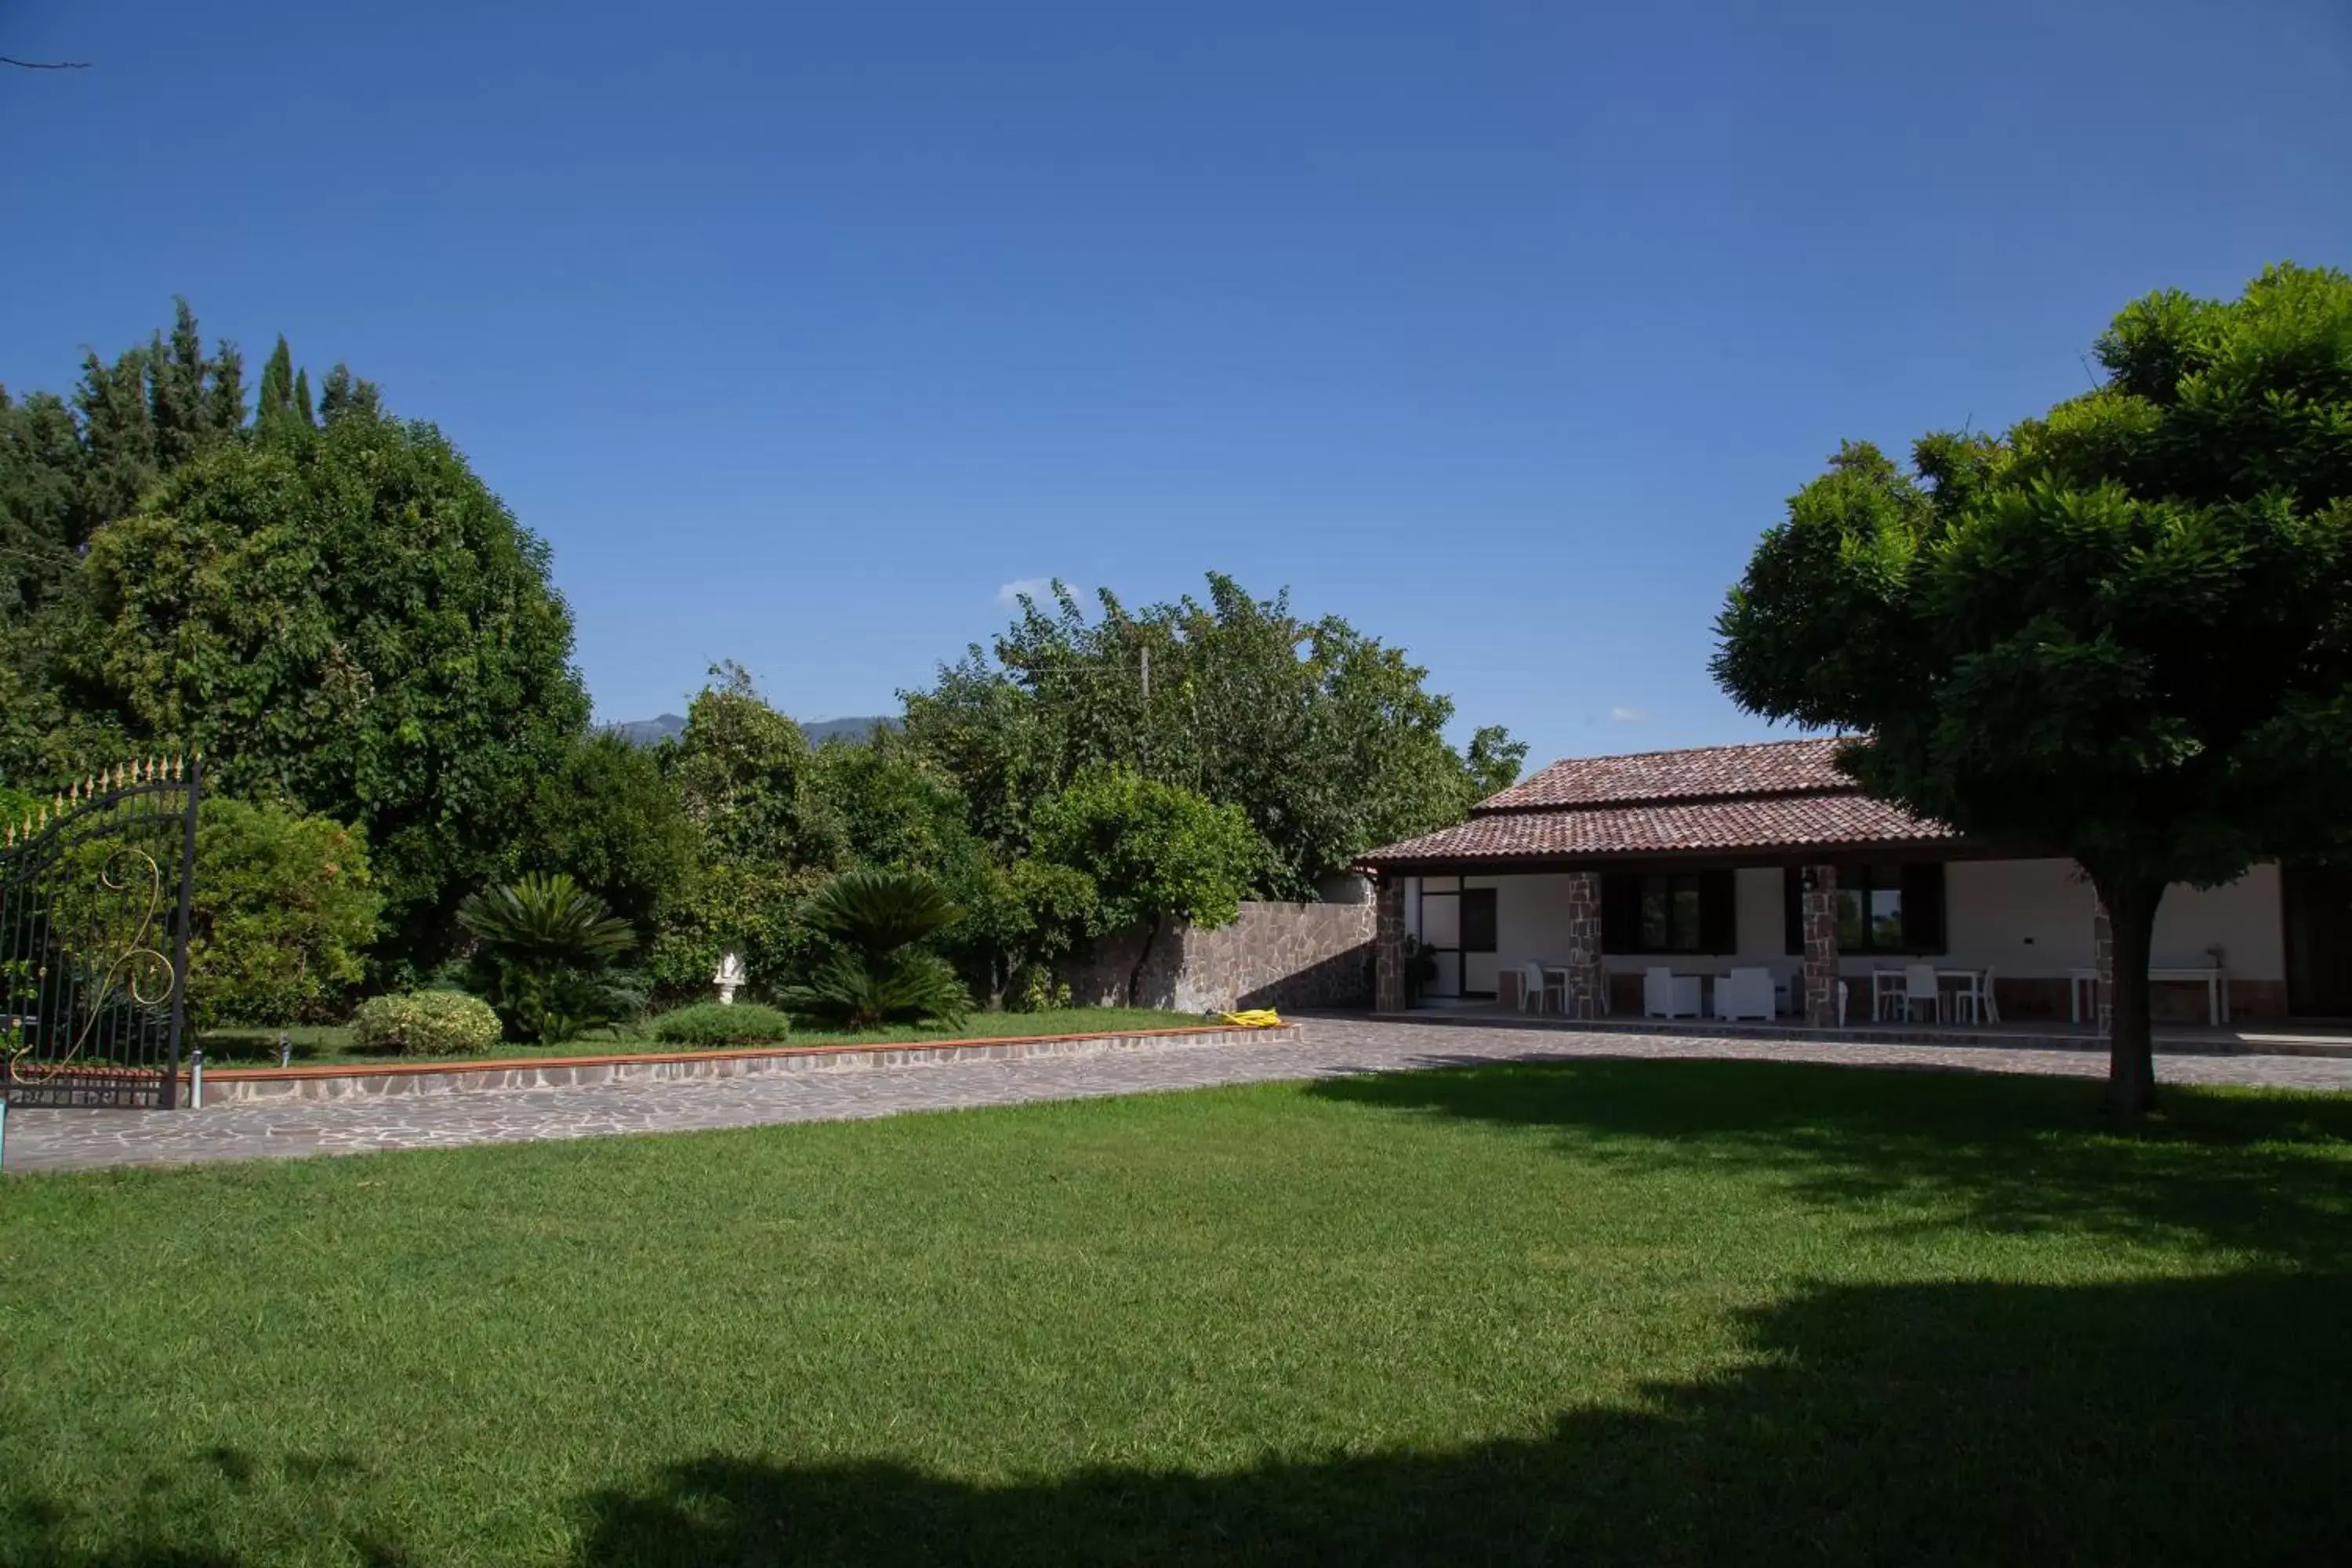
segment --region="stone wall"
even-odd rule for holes
[[[1364,901],[1314,903],[1244,902],[1235,921],[1211,931],[1194,930],[1186,922],[1171,922],[1160,933],[1143,969],[1137,994],[1139,1004],[1195,1013],[1245,1008],[1360,1007],[1370,1005],[1375,904]],[[1066,967],[1064,976],[1079,1005],[1115,1005],[1126,1002],[1128,981],[1149,934],[1139,931],[1104,941],[1092,961]]]

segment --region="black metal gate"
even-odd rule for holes
[[[126,764],[90,777],[0,834],[0,1102],[24,1105],[174,1107],[178,1095],[201,765],[195,758],[171,758]]]

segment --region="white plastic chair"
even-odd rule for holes
[[[1531,962],[1523,965],[1520,996],[1520,1011],[1545,1012],[1547,999],[1555,993],[1560,997],[1558,1011],[1564,1012],[1566,1007],[1565,984],[1549,980],[1540,963]]]
[[[1701,1015],[1699,981],[1696,976],[1676,977],[1668,967],[1649,967],[1644,973],[1644,1013],[1646,1016],[1672,1018],[1681,1016],[1697,1017]]]
[[[1935,967],[1927,964],[1911,964],[1905,969],[1903,996],[1906,1022],[1916,1020],[1918,1006],[1924,1002],[1930,1008],[1935,1021],[1942,1022],[1944,1015],[1943,994]]]
[[[1895,1007],[1903,1003],[1906,973],[1900,970],[1879,967],[1872,971],[1872,996],[1871,1017],[1874,1022],[1884,1021],[1890,1016]]]
[[[1764,968],[1734,968],[1716,984],[1716,1017],[1727,1021],[1751,1017],[1769,1023],[1774,1016],[1774,991],[1771,972]]]
[[[1970,977],[1968,983],[1953,994],[1952,1004],[1955,1018],[1965,1015],[1968,1022],[1978,1025],[1997,1024],[2000,1021],[1995,994],[1993,972],[1989,968]]]

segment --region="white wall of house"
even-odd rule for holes
[[[2093,963],[2094,894],[2069,860],[1953,861],[1947,868],[1948,962],[1954,967],[1990,968],[2006,975],[2058,977]],[[2281,981],[2285,970],[2278,868],[2263,864],[2225,887],[2200,890],[2179,885],[2169,891],[2159,912],[2153,955],[2158,967],[2192,967],[2210,962],[2207,949],[2221,945],[2231,974],[2242,979]],[[1467,879],[1465,886],[1496,889],[1497,952],[1469,957],[1465,984],[1474,991],[1492,991],[1496,972],[1533,962],[1559,962],[1568,951],[1565,875],[1528,874]],[[1766,966],[1785,976],[1800,964],[1786,950],[1782,873],[1778,868],[1749,868],[1736,873],[1737,952],[1728,955],[1612,954],[1606,962],[1613,973],[1637,973],[1653,964],[1691,966],[1701,959]],[[1451,900],[1433,900],[1428,907],[1445,929],[1423,928],[1418,879],[1407,879],[1407,929],[1422,940],[1450,946],[1459,936],[1450,921]],[[1842,967],[1850,973],[1866,973],[1884,959],[1848,954]]]
[[[2093,965],[2095,895],[2068,859],[1956,861],[1946,868],[1948,956],[1955,967],[1993,968],[1998,973],[2053,976]],[[2284,974],[2283,913],[2277,867],[2265,863],[2220,889],[2201,889],[2175,885],[2160,907],[2150,955],[2155,967],[2200,967],[2211,962],[2209,948],[2221,946],[2231,975],[2246,980],[2281,981]]]

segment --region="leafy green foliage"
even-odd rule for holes
[[[814,784],[812,752],[800,728],[761,699],[748,672],[730,662],[712,668],[712,683],[692,700],[684,733],[661,752],[662,766],[694,836],[695,869],[690,892],[674,906],[656,941],[650,967],[658,991],[672,997],[704,992],[724,952],[740,952],[753,987],[769,986],[797,969],[814,951],[797,919],[800,902],[841,861],[840,836]]]
[[[583,890],[567,874],[532,874],[469,898],[459,909],[457,920],[478,942],[471,987],[488,996],[510,1032],[522,1039],[555,1044],[625,1015],[631,1000],[601,976],[611,961],[637,945],[636,932],[595,895]]]
[[[1232,921],[1265,851],[1238,806],[1213,804],[1191,791],[1149,779],[1124,768],[1099,768],[1082,773],[1063,793],[1041,804],[1035,816],[1035,848],[1042,858],[1083,873],[1096,888],[1096,919],[1105,931],[1123,930],[1171,916],[1211,929]]]
[[[352,1026],[355,1040],[366,1049],[416,1056],[451,1056],[477,1054],[497,1045],[501,1037],[500,1021],[492,1008],[477,997],[456,992],[427,991],[376,996],[362,1002],[352,1015]]]
[[[1917,443],[1908,474],[1867,445],[1848,445],[1765,538],[1721,617],[1717,678],[1748,710],[1808,725],[1861,731],[1843,764],[1874,793],[1992,842],[2072,855],[2091,877],[2115,923],[2116,986],[2112,1096],[2119,1110],[2138,1111],[2152,1100],[2146,973],[2156,911],[2168,884],[2225,882],[2259,858],[2338,852],[2352,845],[2340,792],[2352,763],[2352,277],[2279,266],[2229,302],[2158,293],[2126,309],[2097,345],[2105,383],[2000,437],[1933,435]]]
[[[834,877],[809,900],[803,915],[808,928],[829,942],[833,949],[809,971],[804,981],[779,991],[778,1000],[791,1012],[856,1029],[908,1019],[953,1020],[968,1010],[970,998],[946,959],[915,945],[956,921],[962,913],[928,873],[898,868],[858,868]]]
[[[586,726],[587,702],[571,662],[570,615],[549,584],[546,546],[520,527],[440,435],[427,426],[347,416],[319,431],[297,420],[200,453],[164,479],[135,514],[106,527],[92,540],[79,591],[85,613],[72,662],[89,700],[117,713],[134,736],[204,750],[214,776],[231,792],[283,795],[313,811],[352,811],[365,830],[388,909],[383,959],[426,968],[449,950],[451,913],[466,890],[507,874],[514,844],[529,838],[536,788]]]
[[[656,1016],[647,1026],[655,1038],[667,1043],[711,1047],[771,1043],[786,1039],[790,1031],[789,1016],[777,1008],[743,1001],[730,1005],[704,1002],[672,1009]]]
[[[275,1026],[315,1021],[332,1013],[347,988],[361,981],[382,901],[373,888],[363,837],[356,829],[274,803],[253,804],[216,795],[201,802],[192,910],[189,996],[192,1019],[201,1028],[227,1025]]]
[[[1150,927],[1129,980],[1129,1000],[1135,1003],[1141,976],[1166,921],[1177,918],[1206,929],[1230,923],[1265,858],[1265,847],[1238,806],[1212,803],[1181,787],[1155,782],[1125,768],[1099,768],[1082,773],[1065,792],[1040,805],[1034,818],[1038,856],[1083,874],[1094,888],[1090,923],[1098,933]]]
[[[1230,577],[1213,574],[1206,604],[1190,598],[1130,612],[1106,591],[1099,620],[1089,623],[1073,597],[1058,587],[1051,613],[1031,601],[995,646],[993,661],[975,647],[929,690],[907,694],[907,738],[960,784],[976,831],[1007,856],[1026,847],[1035,807],[1090,769],[1117,766],[1240,809],[1267,845],[1248,888],[1265,897],[1313,899],[1318,878],[1346,868],[1363,850],[1458,820],[1477,799],[1514,779],[1526,750],[1497,727],[1478,731],[1465,756],[1444,740],[1453,703],[1424,689],[1426,671],[1337,617],[1304,622],[1290,611],[1286,595],[1255,600]]]
[[[555,768],[537,779],[524,841],[517,848],[522,870],[570,873],[581,887],[603,899],[616,915],[642,931],[659,930],[674,910],[692,898],[698,838],[676,792],[664,778],[658,756],[607,732],[576,738],[565,748]]]

